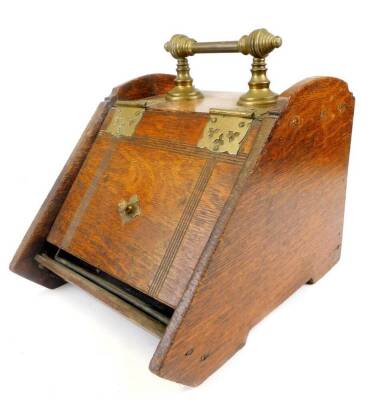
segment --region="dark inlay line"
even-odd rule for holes
[[[175,257],[195,212],[204,190],[205,189],[213,171],[216,160],[212,158],[206,161],[197,180],[196,184],[184,209],[179,222],[176,228],[154,277],[149,289],[149,294],[152,296],[157,295],[161,289],[170,269]]]
[[[168,150],[171,152],[193,156],[207,159],[214,158],[221,161],[233,164],[243,164],[247,157],[247,154],[243,153],[236,155],[232,155],[225,153],[215,153],[205,149],[190,145],[171,141],[162,139],[148,137],[138,136],[134,136],[128,137],[120,136],[119,140],[137,144],[138,145],[154,149],[159,149]]]
[[[108,148],[105,153],[97,169],[95,174],[82,199],[77,209],[74,214],[63,239],[61,244],[61,248],[66,249],[68,248],[78,226],[90,202],[94,192],[109,162],[111,158],[113,152],[116,146],[117,142],[113,137]]]

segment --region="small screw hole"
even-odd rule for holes
[[[205,353],[207,354],[203,354],[200,359],[200,361],[204,361],[209,357],[209,353]]]
[[[192,349],[188,350],[185,354],[185,356],[191,356],[189,355],[193,354],[194,349]]]

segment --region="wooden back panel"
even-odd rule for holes
[[[247,162],[215,228],[210,241],[203,253],[182,300],[179,304],[150,364],[151,371],[163,377],[192,386],[200,383],[221,365],[244,344],[250,328],[304,283],[318,279],[336,263],[340,255],[346,180],[354,101],[344,82],[333,78],[314,78],[300,83],[283,93],[289,100],[289,105],[274,127],[261,126]]]

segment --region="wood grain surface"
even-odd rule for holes
[[[77,174],[88,152],[105,117],[110,106],[109,101],[105,101],[100,104],[68,160],[28,230],[19,247],[10,265],[10,269],[14,272],[24,277],[51,289],[58,287],[65,282],[56,275],[45,270],[41,270],[38,265],[34,260],[34,256],[40,252],[50,229],[62,205]]]
[[[67,195],[74,180],[78,173],[113,102],[118,99],[125,99],[134,100],[139,98],[165,94],[169,90],[173,87],[175,77],[171,75],[161,74],[154,74],[141,77],[117,87],[112,92],[111,96],[100,104],[81,137],[63,169],[28,230],[10,264],[10,269],[14,272],[24,277],[49,288],[56,288],[65,282],[57,276],[45,270],[39,269],[38,265],[34,260],[35,255],[40,252],[51,227]]]
[[[316,281],[336,263],[340,255],[347,170],[354,101],[344,82],[333,78],[314,78],[299,83],[281,95],[289,98],[289,105],[274,126],[265,120],[259,130],[247,162],[201,256],[189,285],[178,306],[150,364],[151,370],[160,376],[191,386],[198,385],[244,345],[249,331],[257,322],[306,282]]]
[[[131,80],[125,83],[114,88],[111,93],[109,97],[112,101],[121,100],[136,100],[149,97],[158,96],[166,94],[169,90],[173,88],[175,76],[170,74],[149,74]]]
[[[250,329],[303,284],[316,282],[337,262],[340,257],[347,172],[354,105],[354,100],[345,82],[334,78],[313,78],[300,82],[283,93],[274,107],[260,119],[254,121],[237,155],[217,154],[196,146],[208,119],[211,106],[231,108],[238,94],[208,93],[205,99],[192,102],[156,103],[145,112],[132,137],[115,137],[105,131],[115,100],[132,100],[162,95],[174,85],[174,76],[159,74],[142,77],[114,89],[110,97],[101,104],[19,248],[11,265],[13,271],[50,288],[59,286],[65,279],[78,285],[137,321],[147,322],[136,310],[116,304],[114,299],[50,264],[50,272],[40,269],[33,259],[42,249],[46,240],[84,261],[175,309],[167,328],[158,327],[162,338],[150,364],[150,369],[159,376],[191,386],[200,384],[244,345]],[[127,223],[120,217],[118,204],[134,195],[138,195],[141,214]],[[148,321],[152,331],[158,328],[153,321]]]
[[[116,138],[106,133],[100,133],[48,236],[48,241],[116,278],[173,307],[177,305],[195,268],[196,264],[231,190],[240,168],[241,158],[238,166],[235,162],[237,157],[220,157],[219,161],[215,154],[192,147],[178,147],[174,152],[175,144],[168,142],[165,146],[158,142],[151,142],[151,146],[147,146],[138,138]],[[140,202],[141,215],[125,224],[118,210],[118,204],[136,194]],[[171,139],[171,131],[163,129]]]

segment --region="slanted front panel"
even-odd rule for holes
[[[102,132],[96,141],[57,218],[48,238],[50,242],[128,284],[174,307],[177,305],[231,189],[240,167],[241,160],[231,157],[218,159],[210,152],[197,150],[195,146],[186,146],[138,136],[117,138]],[[138,197],[140,214],[132,219],[125,219],[118,205],[130,200],[133,196]]]
[[[177,304],[181,298],[192,275],[194,269],[208,240],[215,222],[219,216],[237,177],[240,167],[239,165],[217,162],[213,169],[211,175],[198,204],[193,212],[193,216],[191,221],[187,228],[178,225],[176,229],[180,235],[180,229],[184,230],[181,241],[180,236],[176,239],[166,251],[166,253],[172,252],[171,262],[165,272],[165,259],[162,260],[160,267],[150,288],[150,293],[154,294],[158,293],[161,300],[173,304]],[[166,278],[160,282],[157,278],[162,278],[162,275]],[[186,214],[184,211],[182,218],[186,218]],[[164,274],[160,274],[160,270],[164,270]]]

